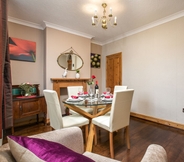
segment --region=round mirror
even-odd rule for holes
[[[79,55],[75,53],[71,50],[70,52],[62,53],[61,53],[57,59],[58,65],[61,67],[70,71],[74,71],[78,69],[82,68],[83,64],[83,60],[82,59]]]

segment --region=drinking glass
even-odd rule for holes
[[[106,94],[109,95],[110,95],[111,89],[110,87],[106,87]]]
[[[84,92],[82,87],[80,88],[78,88],[78,93],[79,95],[83,95]]]
[[[94,90],[95,89],[91,88],[89,90],[90,99],[92,100],[92,98],[94,94]]]

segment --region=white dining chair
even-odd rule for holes
[[[129,87],[127,86],[118,85],[114,86],[114,88],[113,95],[115,92],[116,91],[125,90]],[[109,114],[110,114],[110,110],[109,112],[106,113]],[[101,110],[102,109],[98,110],[101,111]]]
[[[86,118],[78,114],[71,115],[62,117],[61,109],[59,100],[56,91],[52,90],[43,90],[43,94],[44,94],[47,106],[47,108],[50,120],[50,126],[54,129],[59,129],[69,127],[76,126],[80,127],[85,126],[85,138],[87,141],[88,134],[88,130],[89,120]]]
[[[125,90],[129,87],[128,86],[116,85],[114,87],[114,92],[113,93],[118,90],[118,91],[121,90]]]
[[[94,124],[95,138],[95,144],[97,144],[97,139],[96,126],[100,127],[108,131],[109,131],[110,153],[112,159],[113,157],[114,159],[114,155],[113,136],[113,132],[114,132],[120,129],[125,128],[125,131],[126,141],[128,149],[130,149],[129,130],[130,113],[132,101],[134,90],[132,89],[126,89],[128,90],[115,91],[113,99],[110,113],[102,116],[96,117],[92,119],[92,124]]]
[[[83,86],[68,86],[67,89],[68,93],[68,97],[71,97],[73,95],[78,95],[79,90],[83,89]],[[93,114],[93,108],[89,107],[81,106],[76,106],[78,107],[84,111],[88,113]],[[69,111],[73,114],[77,114],[78,113],[72,110]]]

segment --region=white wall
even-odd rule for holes
[[[106,76],[105,69],[105,57],[108,55],[119,52],[122,52],[123,58],[123,85],[127,85],[130,89],[131,88],[135,89],[132,108],[132,112],[146,115],[158,118],[180,123],[184,123],[184,114],[181,109],[184,108],[184,17],[183,17],[176,20],[166,23],[145,31],[139,33],[109,44],[103,46],[102,51],[102,67],[103,65],[102,73],[103,83],[105,83]]]
[[[96,77],[97,78],[93,81],[98,81],[99,89],[99,90],[101,94],[104,90],[102,87],[102,83],[101,85],[102,81],[102,70],[104,67],[103,68],[101,64],[100,68],[91,68],[91,75],[95,75]],[[100,54],[101,56],[102,52],[102,46],[95,44],[91,44],[91,53]],[[102,62],[102,59],[101,60]]]

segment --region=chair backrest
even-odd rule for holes
[[[127,86],[116,85],[114,88],[114,90],[113,95],[115,91],[124,90],[125,90],[129,87]]]
[[[114,131],[122,128],[129,125],[130,117],[130,113],[132,101],[134,90],[132,89],[126,89],[128,90],[116,91],[115,92],[113,98],[112,107],[111,105],[110,122],[110,131]]]
[[[55,129],[59,129],[63,128],[63,123],[61,109],[60,104],[57,93],[55,92],[57,91],[49,90],[43,90],[43,93],[45,97],[47,105],[47,110],[49,115],[50,121],[50,126]]]
[[[68,86],[67,89],[68,93],[68,97],[71,97],[73,95],[77,95],[80,89],[80,92],[83,88],[83,86]]]

